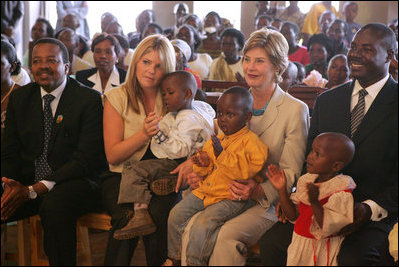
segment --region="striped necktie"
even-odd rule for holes
[[[45,178],[51,174],[52,170],[47,161],[48,144],[49,142],[51,131],[53,118],[52,111],[50,104],[56,98],[52,95],[48,94],[43,97],[44,103],[44,131],[43,152],[39,157],[35,159],[35,183]]]
[[[351,113],[351,137],[353,137],[353,136],[361,122],[365,114],[365,97],[368,93],[365,89],[361,89],[359,92],[359,97],[357,105],[354,108]]]

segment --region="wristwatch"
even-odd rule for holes
[[[32,200],[37,198],[37,194],[35,190],[34,190],[32,186],[28,186],[29,192],[29,199],[30,199]]]

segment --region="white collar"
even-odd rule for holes
[[[106,85],[106,88],[104,89],[104,93],[113,88],[113,86],[117,86],[120,85],[120,79],[118,69],[114,66],[111,74]],[[88,80],[94,83],[94,85],[92,88],[98,91],[102,94],[103,92],[101,82],[101,80],[98,69],[97,72],[92,75],[89,78],[88,76]]]
[[[60,86],[59,86],[50,93],[50,94],[54,96],[56,100],[57,99],[60,98],[61,95],[65,88],[66,84],[67,78],[65,77],[63,82],[62,82]],[[40,86],[41,90],[41,96],[42,98],[49,93],[46,91]]]
[[[372,98],[373,99],[375,99],[378,94],[383,87],[385,85],[389,78],[389,74],[388,73],[385,77],[373,84],[366,88],[362,88],[362,87],[358,81],[357,79],[355,82],[354,88],[352,93],[352,97],[358,94],[361,89],[365,89],[367,92]]]

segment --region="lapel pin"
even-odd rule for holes
[[[61,123],[63,119],[63,115],[58,115],[56,121],[57,124],[60,124]]]

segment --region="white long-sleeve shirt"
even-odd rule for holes
[[[185,109],[178,112],[169,112],[163,117],[159,124],[160,131],[151,139],[151,152],[158,158],[178,159],[179,158],[189,157],[195,153],[198,148],[202,147],[214,132],[213,118],[215,117],[215,112],[209,104],[201,101],[193,101],[192,105],[193,109]]]

